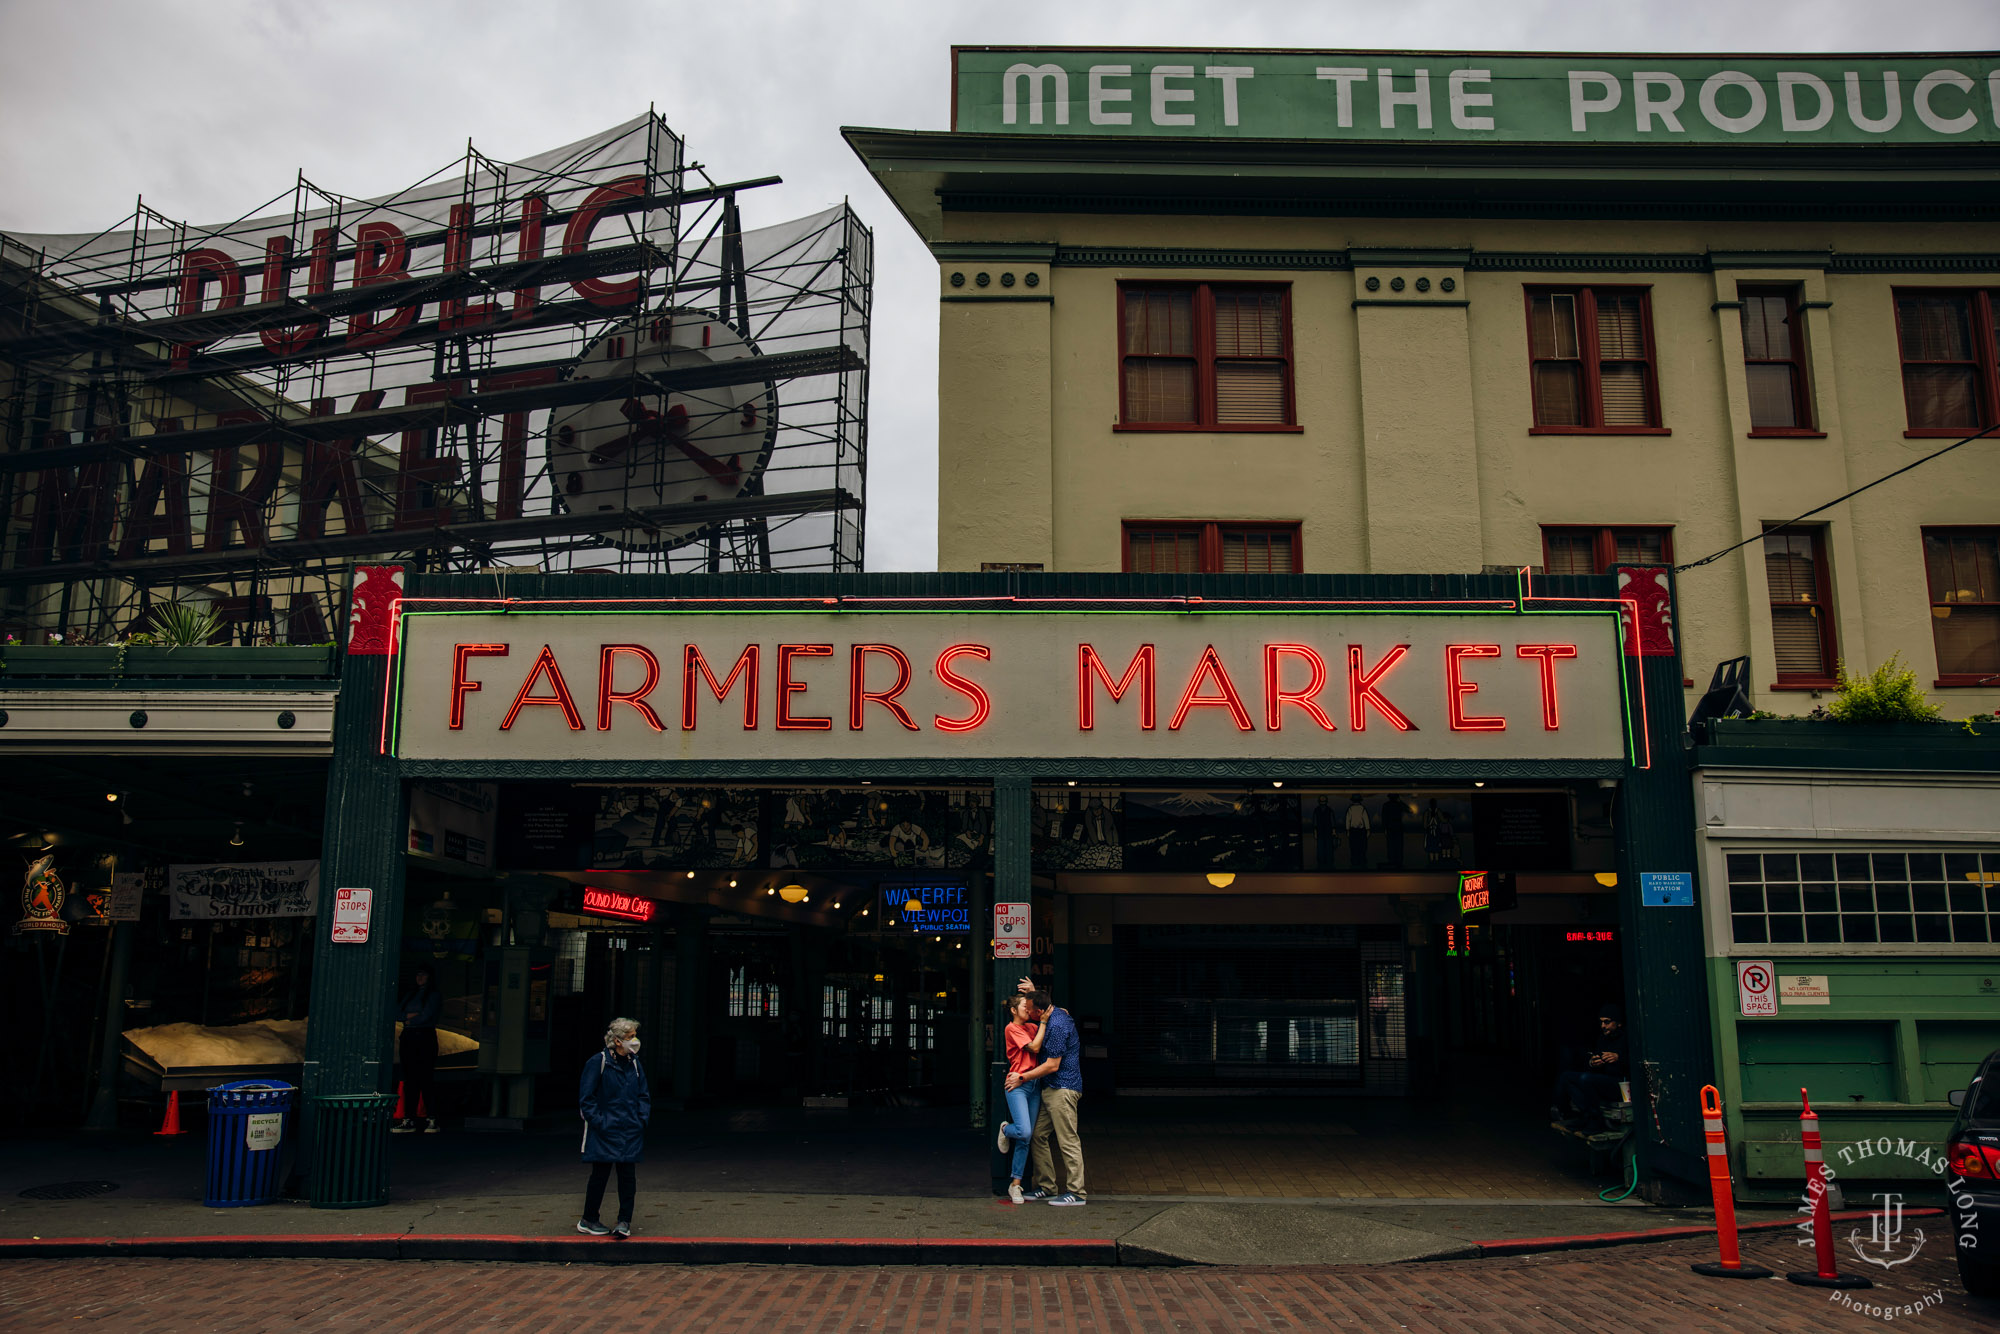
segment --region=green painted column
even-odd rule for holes
[[[394,760],[378,754],[383,688],[392,658],[350,654],[345,658],[334,724],[334,751],[326,793],[318,912],[313,922],[314,952],[303,1082],[308,1101],[302,1143],[309,1146],[313,1132],[311,1097],[386,1092],[393,1090],[393,1008],[401,945],[408,799]],[[343,886],[373,889],[369,936],[365,944],[330,942],[335,891]]]
[[[992,900],[987,903],[984,925],[973,933],[982,941],[991,938],[991,902],[1031,902],[1032,896],[1032,775],[1022,770],[996,775],[993,798],[995,852]],[[996,1043],[996,1049],[983,1055],[986,1070],[985,1087],[978,1091],[973,1121],[991,1137],[1006,1116],[1004,1089],[1005,1069],[1004,1048]],[[976,1030],[982,1036],[989,1021],[997,1034],[1001,1027],[999,1005],[1029,973],[1031,960],[992,960],[989,964],[992,980],[991,998],[975,1019]],[[1008,1156],[992,1151],[993,1186],[996,1194],[1004,1190],[1008,1177]]]

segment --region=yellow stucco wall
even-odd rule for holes
[[[1943,446],[1950,440],[1907,438],[1891,290],[1899,286],[2000,286],[2000,272],[1829,273],[1822,267],[1741,267],[1749,262],[1797,265],[1797,253],[1962,255],[2000,250],[2000,230],[1972,225],[1299,219],[949,213],[941,268],[940,569],[978,569],[983,562],[1040,562],[1052,569],[1117,571],[1123,519],[1299,520],[1305,569],[1314,572],[1476,572],[1486,565],[1541,564],[1541,526],[1671,525],[1677,560],[1689,561],[1785,520]],[[1117,283],[1173,280],[1288,282],[1291,296],[1298,433],[1117,433]],[[2000,443],[1975,443],[1813,519],[1826,525],[1840,656],[1852,667],[1873,666],[1899,650],[1927,687],[1936,675],[1920,529],[1935,524],[2000,524]],[[1665,436],[1532,436],[1523,286],[1599,283],[1650,287]],[[1807,302],[1809,369],[1821,439],[1750,438],[1739,316],[1732,303],[1739,283],[1798,283]],[[1682,645],[1689,673],[1704,680],[1711,663],[1748,652],[1760,707],[1800,713],[1818,701],[1800,692],[1773,692],[1766,584],[1760,544],[1680,576]],[[1016,262],[1009,246],[1353,252],[1353,268],[1190,268]],[[1561,265],[1543,272],[1465,270],[1446,255],[1407,252],[1733,256],[1707,271],[1590,271]],[[1933,695],[1954,716],[2000,708],[2000,689],[1943,689]],[[1356,306],[1357,300],[1388,298],[1388,278],[1432,278],[1428,302]],[[1000,291],[1001,272],[1039,271],[1035,299]],[[952,272],[993,274],[995,287],[950,287]],[[1747,252],[1782,252],[1772,261],[1743,260]]]

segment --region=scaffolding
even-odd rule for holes
[[[683,142],[651,112],[599,135],[517,163],[497,162],[474,149],[410,188],[379,199],[346,197],[304,179],[249,217],[201,229],[163,217],[140,200],[129,218],[97,236],[0,236],[0,626],[18,639],[108,642],[144,628],[159,601],[207,602],[241,642],[317,642],[338,635],[352,565],[375,562],[454,572],[859,571],[863,548],[872,235],[846,204],[780,225],[744,230],[738,198],[777,178],[722,182],[683,160]]]

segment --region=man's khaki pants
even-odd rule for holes
[[[1072,1193],[1081,1198],[1086,1196],[1084,1165],[1078,1127],[1078,1108],[1082,1094],[1077,1090],[1044,1088],[1042,1108],[1031,1138],[1030,1152],[1031,1170],[1036,1185],[1053,1194]],[[1061,1162],[1061,1184],[1057,1178],[1055,1157],[1059,1151]]]

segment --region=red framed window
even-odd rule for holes
[[[1299,523],[1155,522],[1127,521],[1124,525],[1124,571],[1151,573],[1217,573],[1286,574],[1299,573],[1303,570]]]
[[[1996,301],[1989,290],[1898,289],[1895,295],[1898,335],[1910,435],[1950,435],[1979,430],[1993,424],[2000,409],[2000,375],[1996,375]]]
[[[1777,683],[1781,685],[1823,686],[1833,684],[1837,660],[1836,639],[1832,622],[1829,567],[1826,559],[1823,528],[1794,526],[1789,528],[1767,527],[1764,533],[1764,549]]]
[[[1940,687],[2000,684],[2000,528],[1928,527],[1922,531]]]
[[[1120,284],[1120,429],[1181,430],[1296,430],[1288,287],[1233,284]]]
[[[1752,433],[1813,433],[1814,420],[1807,370],[1805,327],[1797,288],[1739,288],[1741,321]]]
[[[1535,433],[1662,433],[1648,289],[1641,287],[1526,288]]]
[[[1583,575],[1607,573],[1620,566],[1671,565],[1673,558],[1671,527],[1607,527],[1549,526],[1543,528],[1544,568],[1549,575]]]

